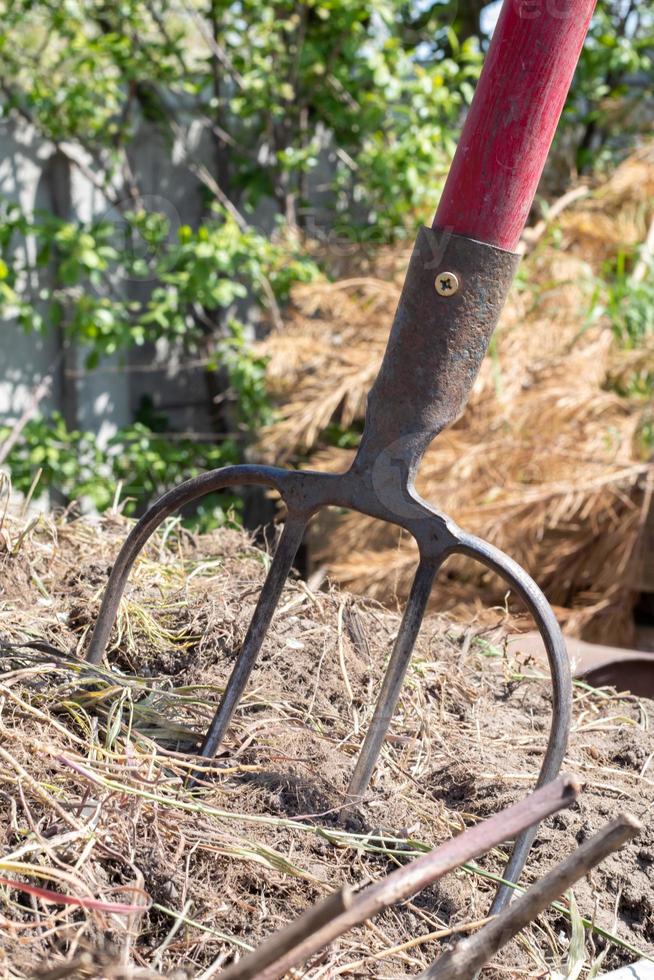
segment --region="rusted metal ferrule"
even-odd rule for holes
[[[422,227],[417,237],[380,371],[368,398],[365,427],[355,465],[355,470],[368,470],[379,463],[380,454],[386,457],[387,465],[397,469],[404,483],[412,482],[418,465],[428,445],[439,432],[458,417],[466,403],[479,370],[517,268],[519,255],[444,230]]]

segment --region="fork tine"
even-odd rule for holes
[[[275,487],[280,493],[287,474],[277,468],[245,464],[210,471],[181,483],[164,494],[149,508],[132,528],[123,544],[112,568],[86,656],[86,661],[93,664],[101,663],[117,614],[120,602],[135,560],[164,519],[184,506],[212,492],[236,485],[258,485]]]
[[[417,569],[400,627],[398,631],[372,719],[348,787],[347,797],[349,802],[356,802],[366,790],[393,715],[422,621],[435,576],[443,558],[422,558]]]
[[[531,614],[543,640],[548,658],[552,684],[552,719],[547,747],[536,785],[539,787],[553,780],[558,775],[565,756],[571,722],[572,700],[572,682],[570,665],[564,639],[555,616],[546,598],[531,577],[518,563],[487,542],[472,535],[460,532],[459,543],[454,550],[482,563],[502,577],[521,598]],[[505,881],[516,882],[520,876],[538,829],[536,825],[518,835],[503,875]],[[512,890],[508,885],[500,884],[490,910],[490,915],[496,915],[508,904],[512,896]]]
[[[279,541],[245,638],[218,708],[206,733],[200,753],[203,758],[212,758],[218,750],[234,712],[241,698],[257,658],[303,536],[306,525],[306,517],[294,517],[289,514]]]
[[[570,723],[572,692],[570,668],[564,641],[556,619],[545,597],[530,576],[514,561],[498,549],[479,538],[458,530],[456,545],[447,547],[439,553],[423,554],[417,570],[400,628],[398,632],[370,727],[367,734],[348,789],[348,802],[353,803],[360,799],[368,784],[393,714],[427,604],[435,576],[445,558],[454,553],[464,554],[482,563],[500,575],[519,595],[532,615],[545,644],[551,671],[553,696],[552,719],[548,743],[537,782],[539,787],[553,780],[559,772],[565,754]],[[503,877],[506,881],[517,882],[538,829],[535,825],[516,837]],[[502,883],[497,890],[490,914],[498,914],[511,898],[511,887]]]

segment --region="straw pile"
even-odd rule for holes
[[[586,320],[604,263],[644,242],[654,215],[654,151],[649,148],[623,163],[608,182],[596,189],[575,188],[557,218],[527,231],[524,245],[528,254],[466,411],[456,424],[437,439],[424,460],[417,485],[421,493],[464,527],[500,546],[526,567],[544,589],[570,634],[628,645],[632,641],[635,561],[647,511],[653,469],[644,457],[639,435],[648,406],[645,401],[617,396],[614,382],[630,372],[654,365],[654,345],[627,352],[618,348],[606,318],[590,324]],[[271,388],[280,406],[279,418],[261,440],[268,457],[277,461],[310,457],[310,465],[336,471],[347,467],[353,451],[325,446],[324,429],[362,423],[366,392],[377,374],[409,252],[385,250],[364,267],[365,275],[295,289],[293,313],[286,327],[266,340]],[[415,567],[415,548],[395,529],[355,515],[329,515],[319,520],[310,539],[310,558],[340,584],[387,602],[406,597]],[[488,604],[503,603],[505,590],[501,582],[470,563],[452,563],[433,596],[434,608],[450,608],[482,599]]]
[[[88,670],[77,657],[97,612],[102,585],[130,522],[111,513],[95,524],[70,518],[0,519],[0,975],[9,978],[205,978],[219,976],[223,966],[338,885],[382,877],[399,863],[520,797],[532,786],[547,736],[550,710],[548,683],[532,662],[505,654],[501,632],[474,626],[464,630],[442,618],[428,618],[367,801],[345,829],[336,823],[347,779],[367,725],[398,616],[334,590],[315,594],[302,581],[289,581],[266,644],[218,761],[199,791],[185,789],[184,777],[196,764],[192,755],[227,679],[270,558],[239,533],[224,531],[194,540],[172,520],[155,536],[134,569],[109,655],[111,668]],[[605,968],[654,952],[654,902],[648,877],[654,860],[652,828],[575,888],[577,906],[564,899],[507,948],[483,979],[557,971],[574,976],[602,957]],[[624,806],[639,817],[650,806],[654,740],[644,707],[634,699],[578,687],[574,731],[566,768],[586,783],[579,805],[543,824],[525,875],[532,882]],[[399,977],[418,974],[454,935],[471,930],[485,915],[504,856],[498,851],[356,930],[316,958],[301,975],[313,980],[339,977]],[[582,916],[594,922],[584,939]]]

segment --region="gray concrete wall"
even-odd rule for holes
[[[91,429],[104,441],[129,418],[128,381],[117,359],[108,359],[93,373],[84,369],[84,357],[80,351],[65,350],[59,331],[49,328],[41,335],[23,330],[15,321],[6,320],[1,324],[0,355],[0,423],[6,424],[18,419],[30,403],[33,392],[46,375],[52,376],[50,392],[41,403],[40,409],[45,415],[58,408],[70,423]],[[0,127],[0,192],[5,198],[18,203],[27,214],[43,209],[67,217],[87,220],[107,211],[107,203],[95,186],[74,167],[70,167],[54,146],[37,138],[29,127],[3,123]],[[39,289],[52,286],[52,270],[44,267],[29,284],[30,293],[37,296]],[[35,247],[30,239],[18,243],[17,249],[29,250]]]
[[[52,365],[57,354],[57,340],[50,331],[43,337],[26,333],[14,320],[2,322],[0,345],[0,423],[10,421],[26,408],[32,391]],[[33,133],[25,126],[18,135],[13,128],[4,123],[0,127],[0,194],[12,201],[18,202],[25,211],[30,212],[37,206],[37,201],[42,195],[42,177],[52,150],[35,139]],[[44,409],[51,410],[59,403],[60,391],[55,383],[52,394],[44,400]],[[26,253],[32,244],[24,240],[17,247]]]
[[[59,331],[50,328],[41,336],[25,332],[12,320],[2,323],[0,341],[0,425],[14,422],[25,411],[37,386],[48,373],[52,376],[51,392],[39,405],[43,415],[59,409],[70,426],[91,430],[103,445],[119,427],[131,423],[144,398],[151,398],[157,410],[166,415],[173,430],[211,436],[209,397],[206,375],[196,362],[164,343],[144,346],[102,361],[92,370],[86,368],[84,351],[70,348]],[[41,209],[75,220],[108,219],[120,229],[122,213],[134,206],[130,199],[110,203],[87,174],[96,171],[94,160],[82,158],[78,146],[65,146],[65,156],[51,144],[37,138],[29,126],[13,121],[0,123],[0,194],[19,203],[26,213]],[[206,211],[206,189],[188,168],[185,153],[212,170],[214,147],[205,127],[188,117],[180,143],[171,150],[155,127],[143,122],[129,149],[129,160],[147,210],[166,212],[170,223],[170,236],[176,236],[180,224],[198,225]],[[328,226],[332,200],[330,184],[335,163],[328,133],[323,133],[320,165],[311,173],[308,183],[312,208],[307,220],[310,231]],[[127,299],[144,299],[155,284],[146,274],[141,280],[113,282],[113,289]],[[265,232],[274,229],[276,210],[272,201],[263,200],[249,220]],[[250,300],[239,301],[236,312],[255,335],[261,314]],[[52,285],[52,270],[43,269],[29,286],[33,296],[42,287]],[[66,155],[83,162],[82,170],[66,159]],[[30,241],[19,243],[18,248],[27,249],[34,246]]]
[[[8,424],[20,417],[30,403],[33,392],[46,375],[52,375],[51,393],[41,402],[40,410],[47,415],[57,408],[71,424],[95,432],[102,443],[133,418],[144,395],[152,396],[158,408],[169,415],[173,429],[206,431],[208,425],[203,374],[164,344],[149,345],[103,360],[92,371],[86,367],[84,351],[67,349],[59,332],[49,327],[42,336],[24,331],[15,321],[7,320],[1,324],[0,347],[0,424]],[[36,138],[28,126],[4,123],[0,125],[0,194],[20,204],[27,214],[42,208],[65,218],[87,220],[105,217],[120,225],[121,211],[130,207],[129,200],[113,206],[77,167],[69,165],[52,145]],[[178,155],[176,163],[156,132],[144,125],[130,149],[131,162],[147,209],[164,211],[169,217],[173,236],[181,223],[198,224],[203,212],[203,190]],[[146,276],[142,281],[113,282],[115,290],[127,298],[143,298],[154,285]],[[29,286],[32,294],[51,283],[51,270],[43,269]],[[33,242],[19,242],[19,249],[33,249]],[[204,148],[197,146],[193,150],[202,153]]]

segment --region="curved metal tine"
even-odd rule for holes
[[[398,631],[372,719],[348,787],[347,802],[354,803],[360,799],[368,785],[393,715],[422,621],[437,570],[443,559],[439,558],[422,558],[419,563],[401,623]],[[344,817],[348,808],[342,811]]]
[[[111,571],[86,656],[87,663],[99,664],[102,660],[116,617],[119,605],[132,567],[140,552],[164,519],[187,504],[207,494],[228,486],[253,484],[272,486],[279,490],[283,472],[274,468],[249,465],[238,465],[208,472],[184,482],[161,496],[137,522],[123,544]]]
[[[459,532],[459,542],[451,551],[472,557],[500,575],[520,596],[529,610],[544,641],[551,673],[553,697],[552,719],[547,748],[536,784],[537,788],[553,780],[558,775],[566,752],[571,720],[572,698],[572,681],[569,661],[563,637],[551,607],[542,592],[524,569],[500,550],[475,536]],[[503,875],[506,881],[516,882],[520,876],[538,828],[538,824],[518,835]],[[513,892],[509,885],[500,885],[493,901],[489,915],[496,915],[510,902]]]
[[[293,516],[290,511],[287,519],[245,638],[218,708],[205,735],[200,754],[204,759],[211,759],[216,755],[234,712],[241,698],[261,648],[262,644],[303,536],[307,521],[305,517]]]
[[[244,465],[213,471],[187,481],[163,495],[136,524],[126,539],[112,568],[86,658],[87,662],[98,664],[102,659],[131,569],[139,553],[165,518],[186,504],[222,487],[237,484],[261,484],[273,486],[280,492],[285,473],[275,468]],[[200,754],[207,760],[216,754],[254,666],[304,533],[308,520],[307,514],[296,515],[290,510],[242,647],[220,703],[204,739]]]

